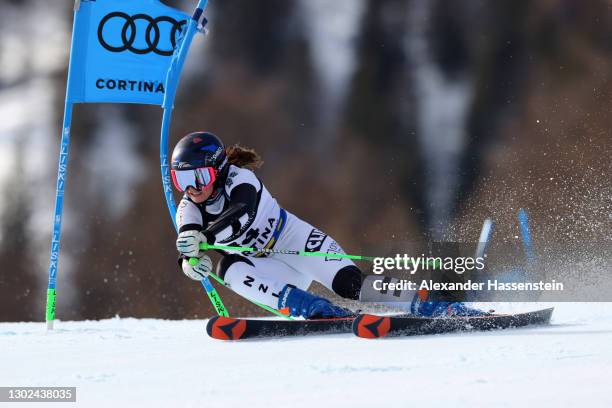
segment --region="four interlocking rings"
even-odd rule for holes
[[[111,52],[122,52],[128,50],[136,54],[146,54],[152,52],[164,56],[172,56],[176,44],[177,34],[182,28],[186,21],[179,22],[172,18],[167,16],[162,16],[153,18],[145,14],[136,14],[132,16],[122,12],[112,12],[102,18],[98,27],[98,39],[101,45],[107,50]],[[125,20],[121,33],[122,45],[118,46],[110,45],[104,38],[104,28],[106,23],[113,18],[119,18]],[[165,50],[157,48],[160,40],[160,29],[158,24],[165,21],[173,26],[170,32],[170,43],[173,49]],[[145,20],[148,24],[145,34],[146,48],[137,48],[133,46],[136,39],[136,20]]]

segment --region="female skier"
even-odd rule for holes
[[[333,257],[334,254],[345,254],[339,244],[328,235],[280,207],[253,171],[262,164],[259,155],[252,150],[236,145],[226,148],[218,137],[209,132],[195,132],[187,135],[178,142],[172,154],[171,173],[175,188],[184,194],[176,212],[176,220],[179,230],[176,246],[181,256],[180,263],[183,272],[191,279],[200,280],[213,271],[211,259],[198,247],[202,243],[269,249],[273,248],[311,252],[329,253],[331,257],[300,256],[285,254],[266,254],[258,252],[219,251],[224,255],[217,267],[216,273],[231,289],[244,297],[290,314],[307,318],[330,318],[351,316],[352,312],[306,291],[314,279],[343,298],[359,300],[362,289],[372,291],[371,277],[381,279],[380,275],[366,277],[351,260]],[[402,294],[401,298],[385,298],[384,294],[378,300],[402,300],[410,302],[412,314],[424,316],[471,315],[479,313],[458,302],[429,300],[412,292]],[[200,261],[193,266],[187,261],[193,256]]]

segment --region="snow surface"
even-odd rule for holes
[[[222,342],[207,337],[203,320],[168,321],[151,319],[118,318],[100,321],[57,322],[55,331],[47,333],[43,323],[0,323],[0,386],[77,386],[77,406],[91,407],[126,406],[167,407],[322,407],[509,406],[582,406],[597,407],[612,406],[609,375],[612,367],[612,303],[574,304],[556,304],[552,326],[482,333],[457,334],[374,340],[366,340],[347,335],[334,335],[303,338]],[[76,406],[72,403],[57,403],[52,406]],[[542,308],[532,304],[523,309]]]

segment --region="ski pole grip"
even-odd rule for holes
[[[191,257],[190,259],[189,257],[188,263],[192,266],[194,266],[198,264],[199,260],[197,257]],[[205,242],[201,242],[199,245],[199,249],[202,250],[207,250],[209,249],[209,245]]]

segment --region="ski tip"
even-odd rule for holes
[[[357,317],[353,323],[352,329],[354,334],[359,337],[371,339],[385,337],[388,333],[390,329],[391,321],[389,317],[386,317],[364,314]]]
[[[237,340],[242,337],[246,329],[246,321],[243,320],[220,316],[215,316],[208,321],[206,328],[207,334],[211,337],[220,340]]]

